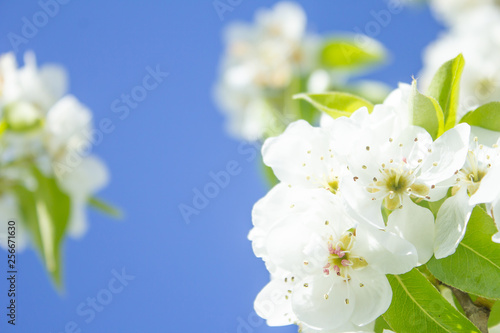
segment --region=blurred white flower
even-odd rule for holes
[[[306,22],[306,17],[301,7],[293,3],[287,2],[280,2],[271,9],[261,9],[256,13],[254,24],[250,25],[241,23],[230,25],[227,29],[225,37],[226,52],[222,61],[220,78],[215,91],[216,99],[229,118],[229,131],[234,135],[250,141],[255,141],[274,131],[273,126],[285,127],[272,122],[282,122],[287,123],[286,119],[280,119],[279,113],[269,101],[283,99],[284,90],[289,86],[293,77],[312,70],[316,61],[315,57],[317,45],[316,38],[305,34]]]
[[[472,10],[484,7],[494,11],[496,10],[500,10],[500,5],[497,0],[430,0],[430,6],[437,19],[441,20],[448,25],[463,25],[463,19],[467,17]]]
[[[500,11],[489,7],[482,7],[476,10],[468,12],[466,16],[462,17],[459,25],[454,26],[426,48],[423,54],[423,69],[421,73],[419,82],[424,93],[428,87],[436,71],[444,62],[455,57],[460,53],[463,53],[466,64],[463,71],[460,89],[460,104],[458,114],[458,121],[466,113],[485,103],[500,100],[500,63],[497,58],[500,51]]]
[[[46,65],[38,67],[33,53],[26,53],[24,66],[18,67],[13,53],[0,55],[0,116],[2,120],[3,131],[0,135],[0,184],[7,184],[0,188],[0,205],[6,206],[5,211],[19,219],[18,228],[23,229],[22,219],[18,213],[18,201],[9,191],[9,186],[18,182],[29,189],[36,188],[36,181],[30,171],[35,165],[46,177],[56,177],[61,188],[71,197],[71,215],[69,223],[69,235],[79,237],[86,231],[85,212],[89,198],[106,185],[109,177],[106,167],[100,160],[90,154],[90,134],[92,130],[92,115],[89,109],[83,105],[73,96],[67,94],[67,75],[62,67],[54,65]]]
[[[347,215],[339,199],[323,189],[294,189],[280,183],[255,205],[253,213],[254,228],[250,233],[256,255],[263,258],[273,276],[272,280],[257,297],[255,304],[256,313],[268,320],[268,325],[285,325],[297,322],[311,328],[331,330],[335,332],[341,329],[367,325],[387,310],[392,298],[392,290],[384,274],[400,274],[408,271],[417,264],[417,257],[415,249],[411,244],[392,233],[376,229],[364,224],[358,224],[354,219]]]

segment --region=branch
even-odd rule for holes
[[[446,287],[450,288],[460,304],[469,320],[470,320],[480,329],[482,333],[488,333],[488,321],[491,310],[486,304],[476,303],[473,302],[468,294],[462,291],[451,286]]]

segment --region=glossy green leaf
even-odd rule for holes
[[[444,63],[438,70],[432,80],[427,94],[437,100],[444,114],[445,130],[447,130],[454,127],[456,123],[456,118],[459,101],[460,80],[465,62],[461,53],[457,57]]]
[[[326,93],[320,93],[314,94],[304,93],[298,94],[293,97],[294,99],[305,100],[321,111],[326,113],[332,117],[337,118],[343,116],[349,117],[355,111],[362,107],[367,107],[370,113],[373,109],[373,104],[362,98],[348,93],[340,92],[328,92]]]
[[[364,38],[363,42],[357,41],[355,36],[351,37],[348,36],[344,37],[332,38],[324,43],[320,52],[320,65],[323,67],[334,69],[348,70],[359,69],[380,63],[386,59],[387,53],[384,47],[378,42],[372,39]]]
[[[444,117],[442,109],[436,99],[421,94],[417,89],[417,82],[415,79],[412,84],[412,92],[409,101],[410,122],[414,125],[422,127],[427,130],[434,140],[444,132]]]
[[[436,278],[446,284],[450,285],[463,291],[488,298],[496,299],[500,299],[500,244],[492,242],[491,237],[497,231],[493,219],[481,208],[476,206],[473,211],[468,223],[466,233],[463,240],[458,246],[456,252],[450,256],[439,260],[432,258],[427,264],[428,268]]]
[[[95,209],[114,218],[119,219],[123,218],[123,214],[121,210],[100,199],[95,197],[91,197],[88,201],[89,205]]]
[[[387,311],[383,316],[387,323],[397,332],[419,333],[424,332],[442,333],[443,332],[481,332],[470,321],[453,307],[418,270],[415,269],[403,275],[387,275],[393,291],[393,297],[391,305]]]
[[[466,123],[472,126],[476,126],[495,131],[500,131],[500,102],[492,102],[487,104],[486,104],[479,107],[475,110],[467,113],[460,121],[460,123]]]

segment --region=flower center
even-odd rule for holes
[[[332,270],[336,275],[346,279],[350,278],[348,274],[349,269],[357,270],[368,265],[368,264],[364,258],[354,255],[351,251],[355,241],[355,230],[346,232],[336,243],[331,235],[328,242],[328,248],[329,254],[327,263],[323,268],[324,274],[329,275]]]
[[[338,178],[336,175],[333,180],[328,181],[327,184],[328,186],[325,188],[328,190],[332,193],[335,194],[337,193],[339,187],[339,183]]]
[[[423,184],[419,184],[415,183],[415,177],[413,174],[413,170],[408,170],[402,166],[400,167],[394,167],[384,168],[380,170],[381,175],[380,180],[375,177],[367,189],[369,193],[383,193],[384,197],[384,205],[387,209],[392,210],[402,207],[403,199],[403,195],[412,195],[421,198],[426,196],[429,192],[429,187]]]
[[[452,192],[453,195],[458,191],[461,185],[466,186],[468,191],[469,195],[473,195],[478,189],[481,181],[487,173],[488,169],[491,165],[489,164],[485,165],[479,162],[476,155],[473,151],[469,151],[467,155],[467,165],[458,172],[458,176],[456,180],[458,182],[457,186],[453,187]]]

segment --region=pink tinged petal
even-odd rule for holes
[[[394,233],[413,244],[417,250],[418,256],[418,265],[424,264],[432,257],[434,245],[434,216],[430,210],[417,205],[408,197],[404,197],[403,204],[403,208],[395,210],[389,215],[387,228],[386,230]]]
[[[467,224],[471,214],[473,206],[468,204],[469,197],[468,196],[466,187],[464,187],[453,196],[447,199],[442,205],[437,215],[435,227],[435,233],[436,235],[434,247],[435,257],[439,259],[446,257],[454,253],[458,245],[465,235]]]
[[[310,326],[319,327],[326,329],[334,329],[342,326],[349,322],[356,303],[355,297],[348,297],[347,285],[341,279],[320,275],[309,277],[301,281],[298,285],[301,286],[305,283],[309,284],[307,288],[303,287],[295,288],[292,294],[292,308],[298,320]],[[345,299],[349,299],[348,303]]]
[[[351,294],[354,294],[356,299],[356,306],[351,319],[352,323],[359,325],[365,325],[371,322],[384,313],[388,308],[392,299],[392,290],[386,276],[368,267],[355,272],[357,274],[352,274],[352,278],[350,284],[351,290]]]
[[[436,184],[453,176],[455,172],[463,166],[469,146],[470,125],[463,123],[447,131],[431,145],[432,152],[428,155],[423,163],[420,176],[418,177],[419,181],[428,184]]]
[[[254,307],[257,314],[261,317],[267,320],[267,324],[270,326],[280,326],[289,325],[290,323],[289,318],[293,323],[296,319],[292,312],[291,298],[288,292],[291,286],[290,283],[284,283],[284,279],[279,279],[277,278],[272,280],[264,287],[258,295],[254,303]]]

